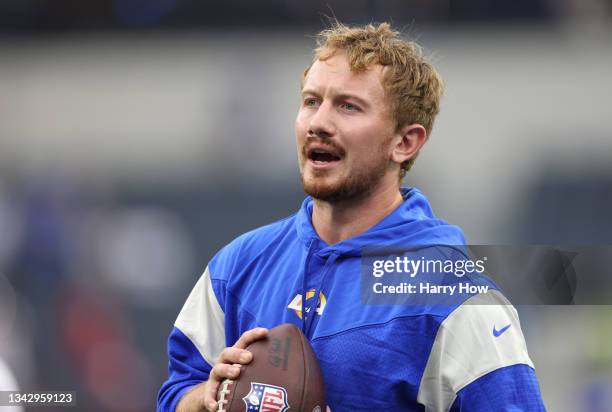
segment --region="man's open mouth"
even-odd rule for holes
[[[313,149],[308,149],[308,159],[316,163],[320,164],[324,164],[333,162],[338,161],[341,159],[339,155],[324,149],[317,148]]]

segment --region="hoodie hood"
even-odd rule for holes
[[[413,245],[465,245],[465,238],[460,228],[435,217],[427,199],[417,188],[408,188],[402,187],[401,191],[404,201],[391,213],[366,232],[333,245],[328,245],[318,236],[312,224],[312,214],[314,202],[312,197],[307,197],[302,204],[301,208],[296,217],[296,227],[300,240],[308,247],[315,241],[320,247],[316,254],[323,256],[334,254],[341,256],[360,256],[362,248],[403,247]]]

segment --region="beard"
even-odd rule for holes
[[[389,159],[385,155],[382,146],[377,152],[378,155],[374,162],[366,165],[353,165],[353,169],[349,171],[348,176],[342,176],[335,178],[326,176],[327,172],[318,173],[316,172],[310,172],[311,178],[305,178],[305,166],[301,168],[300,173],[301,182],[304,191],[315,199],[333,203],[367,197],[377,186],[387,172]],[[344,157],[341,161],[345,161]]]

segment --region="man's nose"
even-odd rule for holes
[[[329,103],[323,102],[311,118],[308,131],[309,135],[323,138],[333,136],[335,132],[335,127],[333,115],[333,109]]]

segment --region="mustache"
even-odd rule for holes
[[[308,136],[301,150],[304,158],[307,158],[309,149],[311,145],[315,143],[319,143],[324,145],[328,148],[333,151],[334,154],[340,157],[344,157],[346,153],[345,149],[341,145],[334,141],[328,138],[313,136]]]

